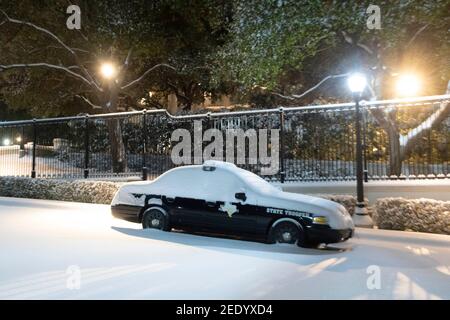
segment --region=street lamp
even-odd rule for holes
[[[115,76],[116,72],[116,68],[115,67],[112,63],[106,62],[102,64],[100,68],[100,72],[103,77],[107,79],[110,79]]]
[[[356,143],[356,171],[357,193],[357,201],[353,218],[353,220],[356,226],[365,227],[373,227],[373,222],[367,211],[364,201],[363,172],[363,151],[361,139],[361,119],[360,104],[361,96],[366,86],[367,82],[365,76],[359,73],[353,73],[347,80],[349,89],[352,92],[355,103],[355,109],[356,117],[355,115]]]
[[[347,81],[350,90],[354,95],[356,94],[360,97],[366,86],[367,82],[365,76],[359,73],[353,73],[355,74],[351,74]]]
[[[396,91],[399,96],[404,97],[409,97],[417,95],[419,91],[420,87],[420,83],[419,78],[414,75],[410,74],[406,74],[404,75],[400,75],[396,83]]]

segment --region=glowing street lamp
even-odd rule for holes
[[[3,145],[8,146],[9,146],[11,142],[9,138],[5,138],[3,141]]]
[[[396,91],[399,96],[404,97],[409,97],[417,95],[420,89],[420,82],[419,78],[414,75],[410,74],[406,74],[404,75],[400,75],[397,81],[396,86]]]
[[[357,94],[361,95],[365,88],[367,83],[365,76],[359,73],[354,73],[347,79],[347,83],[350,90],[353,94]]]
[[[348,86],[353,95],[355,102],[355,109],[356,115],[355,119],[356,143],[356,163],[357,201],[353,218],[355,226],[370,227],[374,226],[372,220],[368,214],[364,201],[363,174],[363,151],[361,139],[361,119],[360,104],[361,96],[367,84],[367,81],[364,75],[359,73],[351,74],[347,80]]]
[[[110,79],[114,77],[116,73],[116,69],[114,65],[111,63],[106,62],[102,64],[100,68],[100,72],[103,77],[107,79]]]

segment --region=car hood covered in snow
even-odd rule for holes
[[[354,229],[354,225],[351,217],[347,210],[341,204],[328,200],[317,197],[294,193],[285,192],[277,190],[273,190],[270,194],[265,192],[260,194],[258,198],[258,205],[268,207],[280,208],[311,213],[316,216],[325,216],[328,218],[330,227],[334,229]]]

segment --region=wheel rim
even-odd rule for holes
[[[292,244],[296,242],[297,242],[299,236],[295,226],[289,224],[287,225],[280,226],[279,230],[278,230],[276,238],[276,242],[281,243],[287,243]]]
[[[154,227],[158,227],[160,223],[160,220],[156,219],[152,219],[151,222],[151,226]]]
[[[146,216],[146,224],[147,228],[162,229],[163,229],[164,225],[164,215],[160,212],[156,210],[151,210]]]
[[[292,240],[292,236],[290,232],[286,232],[282,233],[282,239],[286,242],[288,242]]]

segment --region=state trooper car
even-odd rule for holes
[[[134,182],[123,185],[114,196],[111,206],[113,216],[142,224],[144,228],[153,228],[169,231],[173,228],[177,229],[247,236],[262,236],[268,243],[296,243],[300,246],[306,246],[343,241],[353,236],[354,226],[350,215],[342,205],[325,199],[299,194],[284,192],[253,173],[239,168],[233,164],[219,161],[207,161],[202,165],[183,166],[169,170],[153,181]]]

